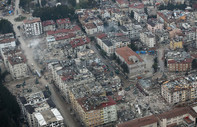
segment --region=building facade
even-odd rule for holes
[[[26,36],[37,36],[42,34],[43,32],[42,23],[40,19],[41,18],[31,18],[33,19],[28,19],[23,21],[23,25],[24,33]]]

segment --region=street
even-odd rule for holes
[[[15,3],[15,11],[14,15],[3,17],[8,20],[13,24],[13,28],[16,34],[16,38],[17,36],[19,41],[20,41],[22,50],[24,51],[24,55],[25,55],[27,59],[27,63],[29,66],[34,65],[34,70],[38,70],[40,72],[41,69],[35,61],[33,57],[33,49],[28,47],[28,41],[23,39],[23,36],[17,27],[18,26],[22,24],[22,22],[15,22],[14,19],[19,15],[23,15],[21,14],[21,10],[19,8],[19,0],[16,0]],[[79,122],[74,121],[73,117],[70,113],[70,105],[65,102],[62,98],[58,92],[54,87],[55,86],[51,85],[42,77],[42,78],[38,80],[45,86],[46,85],[48,85],[50,90],[51,90],[51,95],[52,99],[59,110],[64,118],[64,122],[66,126],[71,127],[76,127],[80,126],[79,123]],[[18,14],[16,12],[18,9]]]

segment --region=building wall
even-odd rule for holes
[[[164,27],[164,25],[159,23],[157,24],[153,27],[149,24],[147,24],[147,29],[153,33],[154,33],[158,30],[162,30]]]
[[[23,78],[28,76],[28,72],[27,65],[26,63],[22,63],[13,65],[13,67],[8,61],[8,65],[10,70],[9,70],[13,78],[14,78],[18,79]]]
[[[179,62],[181,63],[177,62],[175,63],[169,63],[167,64],[168,70],[169,71],[175,72],[176,71],[180,72],[189,71],[192,69],[192,63],[183,63]]]
[[[40,35],[43,33],[42,26],[41,20],[40,22],[36,22],[29,24],[25,24],[23,25],[25,32],[26,36],[35,36]]]
[[[15,47],[16,45],[15,41],[10,41],[12,42],[5,43],[1,43],[0,45],[0,49],[10,47]]]
[[[178,42],[174,41],[170,41],[170,49],[174,50],[178,48],[183,48],[183,42],[181,41]]]

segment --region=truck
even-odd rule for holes
[[[36,70],[36,73],[39,78],[41,78],[41,74],[37,71],[39,70]]]

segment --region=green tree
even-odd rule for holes
[[[1,127],[18,127],[20,126],[19,123],[20,109],[15,97],[15,96],[12,95],[9,91],[3,84],[3,82],[5,78],[7,72],[1,73],[1,69],[0,72],[0,121]]]
[[[7,4],[10,5],[11,4],[11,0],[8,0]]]
[[[127,46],[130,48],[134,51],[137,51],[138,49],[138,47],[133,43],[131,43]]]
[[[130,16],[133,20],[134,17],[134,13],[135,12],[131,11]]]
[[[47,1],[45,0],[41,0],[41,4],[43,8],[47,3]]]
[[[126,63],[123,62],[121,65],[122,68],[125,73],[129,73],[129,69]]]
[[[9,21],[5,19],[1,19],[0,22],[0,33],[2,34],[9,33],[13,33],[14,32],[13,29],[13,25],[12,25],[10,21],[9,23]]]
[[[197,69],[197,59],[193,59],[192,64],[192,69]]]
[[[54,20],[62,18],[70,18],[71,20],[75,20],[76,16],[75,18],[74,10],[75,12],[74,8],[69,8],[68,6],[64,5],[60,5],[56,7],[49,7],[39,8],[35,9],[32,15],[35,17],[40,17],[42,21],[51,20],[51,19]]]

